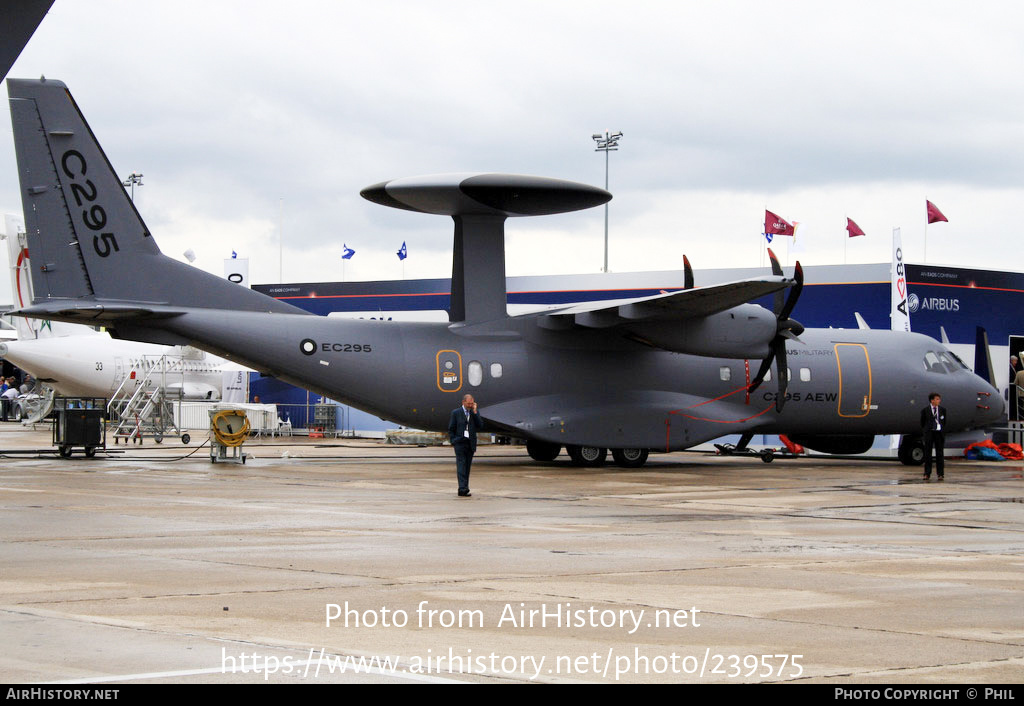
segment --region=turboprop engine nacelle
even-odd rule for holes
[[[744,304],[713,315],[683,321],[670,327],[656,321],[638,323],[628,326],[628,330],[644,341],[663,349],[681,353],[711,357],[759,359],[769,355],[771,343],[777,332],[776,317],[763,307],[753,304]]]

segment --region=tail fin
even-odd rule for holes
[[[23,308],[31,304],[33,299],[30,272],[31,268],[28,251],[26,234],[18,217],[5,215],[5,234],[0,237],[6,240],[7,246],[14,308]],[[96,334],[95,330],[87,326],[45,320],[38,321],[22,316],[9,316],[17,331],[19,340],[30,340],[84,334]]]
[[[5,231],[1,237],[7,242],[8,258],[12,291],[12,300],[14,308],[22,308],[31,302],[31,287],[28,280],[27,263],[27,248],[25,244],[25,234],[20,221],[15,216],[5,215]],[[20,316],[9,316],[11,322],[17,331],[19,341],[37,338],[35,328],[30,320]]]
[[[987,332],[982,326],[976,326],[976,336],[974,370],[976,374],[994,387],[996,387],[996,385]]]
[[[22,81],[13,79],[8,82],[17,157],[30,250],[37,266],[31,272],[36,299],[83,298],[150,300],[143,277],[124,284],[117,292],[111,291],[110,282],[120,280],[128,259],[159,255],[159,251],[65,86],[57,81]]]
[[[97,321],[140,319],[158,314],[165,316],[175,308],[209,308],[297,313],[301,310],[163,256],[66,86],[57,80],[7,80],[29,249],[32,254],[33,315],[53,313],[55,318],[76,321],[74,306]],[[77,300],[72,308],[67,300]]]
[[[5,77],[38,27],[53,4],[54,0],[24,0],[16,3],[7,3],[4,9],[5,31],[5,41],[0,44],[0,78]]]

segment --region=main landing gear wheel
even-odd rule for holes
[[[61,446],[58,451],[60,456],[64,458],[69,458],[72,454],[72,447],[68,446]]]
[[[561,450],[561,445],[553,443],[536,440],[528,440],[526,444],[526,448],[531,458],[540,462],[552,462],[559,454]]]
[[[188,445],[190,442],[191,438],[189,434],[185,433],[181,435],[181,440],[183,444]]]
[[[921,466],[924,462],[925,450],[921,438],[903,437],[898,448],[898,458],[904,465],[915,466]]]
[[[771,463],[774,459],[774,453],[772,449],[765,449],[760,452],[761,459],[765,463]]]
[[[616,464],[621,467],[632,468],[637,468],[643,466],[648,458],[649,453],[647,449],[626,448],[628,449],[612,449],[613,458]]]
[[[574,465],[581,466],[599,466],[604,465],[607,455],[607,449],[598,447],[567,445],[566,449]]]

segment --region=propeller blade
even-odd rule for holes
[[[772,250],[768,247],[767,251],[770,259],[772,272],[774,276],[785,276],[776,256]],[[784,293],[780,290],[774,294],[774,300],[773,311],[777,318],[784,305]]]
[[[694,281],[693,270],[687,257],[684,253],[683,257],[684,261],[684,289],[694,289]]]
[[[748,392],[752,393],[760,386],[768,372],[769,371],[775,355],[775,349],[773,345],[770,353],[763,361],[754,379],[748,388]]]
[[[804,281],[802,266],[797,261],[794,272],[794,283],[788,296],[785,300],[781,291],[775,294],[774,309],[777,319],[777,332],[771,343],[771,352],[763,361],[754,380],[748,388],[749,393],[755,391],[763,381],[773,362],[775,362],[778,378],[778,395],[776,399],[776,411],[781,412],[784,406],[789,379],[786,345],[786,339],[799,340],[798,336],[805,330],[802,324],[789,318],[802,292]],[[774,253],[769,247],[768,251],[772,265],[773,275],[784,276],[782,269]]]
[[[776,362],[778,378],[778,394],[776,400],[776,408],[777,412],[781,412],[785,402],[789,378],[785,339],[781,337],[776,337],[773,351]]]
[[[801,265],[798,260],[795,265],[794,276],[795,285],[792,288],[784,306],[781,311],[776,313],[781,321],[788,319],[793,310],[802,291],[804,282],[803,270]]]

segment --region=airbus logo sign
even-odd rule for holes
[[[933,297],[919,298],[916,294],[911,294],[908,299],[910,312],[915,313],[919,311],[934,311],[957,312],[960,310],[960,306],[959,299]]]

